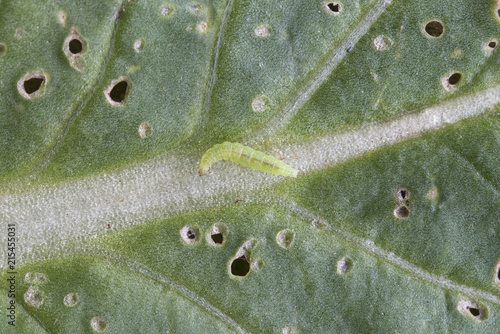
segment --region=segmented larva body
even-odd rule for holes
[[[209,149],[203,156],[200,163],[199,174],[201,176],[205,175],[208,171],[211,165],[219,160],[229,160],[254,169],[283,176],[297,177],[298,171],[287,164],[274,157],[238,143],[225,142],[221,144],[218,144]]]

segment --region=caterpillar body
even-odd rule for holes
[[[211,165],[219,160],[229,160],[254,169],[283,176],[297,177],[298,171],[287,164],[274,157],[238,143],[223,142],[225,143],[215,145],[215,146],[206,151],[201,160],[199,168],[199,175],[202,176],[207,173]]]

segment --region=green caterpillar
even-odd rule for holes
[[[283,176],[297,177],[298,171],[295,169],[276,158],[238,143],[223,142],[225,143],[215,145],[204,154],[201,160],[199,170],[199,175],[202,176],[207,173],[211,165],[219,160],[229,160],[254,169]]]

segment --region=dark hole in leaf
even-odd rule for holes
[[[1,55],[5,52],[6,48],[5,45],[1,44],[0,45],[0,55]]]
[[[404,205],[400,205],[395,209],[394,214],[399,218],[406,218],[408,217],[410,212],[408,208]]]
[[[404,201],[408,199],[409,195],[409,193],[407,189],[406,189],[403,188],[398,190],[397,196],[400,201]]]
[[[497,15],[500,19],[500,8],[498,8],[497,11]]]
[[[187,233],[187,237],[190,239],[195,239],[196,237],[196,233],[192,230],[188,230]]]
[[[211,236],[212,241],[216,244],[222,244],[224,239],[222,233],[213,233]]]
[[[128,84],[126,81],[122,81],[118,83],[112,88],[112,89],[109,94],[110,98],[115,102],[122,103],[125,99],[128,89]]]
[[[338,3],[334,3],[332,2],[327,4],[328,9],[332,12],[337,13],[340,11],[340,5]]]
[[[438,21],[432,21],[428,23],[427,23],[425,27],[425,31],[428,32],[426,33],[433,37],[438,37],[442,35],[444,30],[444,27],[442,23]]]
[[[490,41],[488,44],[488,47],[492,48],[492,49],[496,47],[497,45],[498,44],[494,41]]]
[[[45,80],[45,78],[34,77],[27,80],[25,80],[23,85],[24,89],[27,94],[32,94],[40,89]]]
[[[497,277],[499,281],[500,279],[500,264],[497,268]]]
[[[83,45],[81,41],[77,39],[71,39],[69,43],[69,51],[73,54],[77,54],[81,53],[83,49]]]
[[[247,260],[245,256],[242,256],[238,258],[233,260],[231,264],[231,274],[235,276],[238,276],[243,277],[247,275],[249,273],[250,267],[249,261]]]
[[[455,85],[459,82],[461,78],[461,74],[459,73],[454,73],[449,77],[448,81],[450,85]]]
[[[480,314],[480,310],[476,308],[470,307],[467,308],[471,314],[472,315],[475,317],[478,317]]]

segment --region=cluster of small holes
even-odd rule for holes
[[[271,27],[267,25],[258,25],[254,30],[254,34],[259,37],[264,38],[268,37],[271,33]]]
[[[295,234],[295,232],[291,230],[287,229],[284,230],[280,231],[279,231],[276,236],[276,241],[279,246],[285,249],[289,249],[292,245],[294,240]]]
[[[92,329],[96,332],[105,332],[107,329],[107,324],[105,320],[98,316],[95,316],[91,319],[90,324]]]
[[[113,105],[120,106],[124,105],[127,99],[128,95],[130,91],[130,83],[127,79],[122,77],[116,80],[114,80],[105,92],[108,102]]]
[[[73,307],[78,304],[79,297],[78,293],[70,293],[66,295],[65,296],[63,300],[64,305],[68,307]]]
[[[328,12],[335,15],[339,14],[342,10],[342,5],[338,2],[328,2],[325,7],[327,11]]]
[[[180,233],[181,237],[186,244],[195,244],[200,238],[200,232],[198,228],[198,227],[187,225],[181,229]]]
[[[479,321],[482,321],[487,319],[488,315],[487,313],[488,313],[486,308],[470,300],[461,300],[458,302],[457,309],[463,314],[469,316]]]
[[[30,286],[24,295],[24,301],[28,304],[32,306],[37,308],[42,305],[45,299],[45,295],[44,292],[37,287],[34,286]]]
[[[441,37],[444,31],[444,28],[443,23],[437,20],[433,20],[425,24],[425,25],[424,29],[428,36],[435,38]]]

